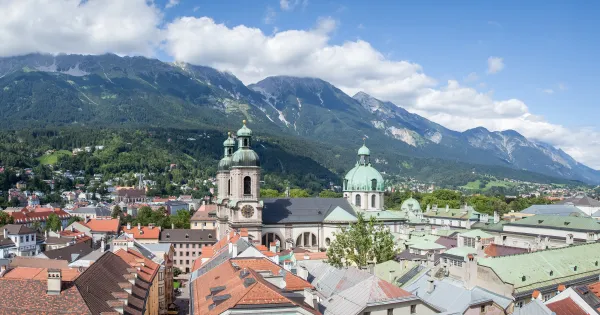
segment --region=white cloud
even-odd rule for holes
[[[266,24],[271,24],[275,21],[276,15],[276,14],[275,10],[271,7],[267,7],[266,11],[265,16],[262,21]]]
[[[181,0],[169,0],[165,7],[166,9],[171,8],[178,5],[180,1]]]
[[[542,92],[548,94],[553,94],[554,92],[554,90],[552,89],[543,89]]]
[[[0,26],[0,56],[6,56],[23,54],[35,52],[62,53],[99,54],[109,52],[120,54],[139,54],[148,56],[152,55],[160,37],[158,26],[161,22],[162,16],[160,10],[145,0],[103,0],[90,0],[86,1],[74,0],[49,1],[44,0],[2,0],[0,4],[1,19]]]
[[[493,57],[493,56],[488,58],[487,62],[488,64],[488,68],[487,72],[490,74],[494,74],[499,72],[504,69],[504,67],[503,58],[497,57]]]
[[[308,4],[308,0],[280,0],[280,6],[281,10],[286,11],[291,11],[295,9],[298,6],[306,7]]]
[[[464,81],[467,82],[474,82],[478,80],[479,78],[477,74],[478,73],[472,72],[465,77]]]

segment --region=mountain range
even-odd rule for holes
[[[390,172],[401,173],[412,167],[406,160],[430,159],[503,168],[509,173],[514,174],[514,170],[539,173],[547,176],[596,184],[600,183],[600,172],[578,162],[561,150],[549,144],[529,139],[513,130],[491,131],[481,127],[461,132],[453,131],[390,102],[382,101],[362,92],[349,96],[333,85],[320,79],[281,76],[269,77],[255,84],[245,85],[232,74],[207,67],[176,62],[172,63],[141,57],[121,57],[113,54],[99,55],[56,55],[31,54],[23,56],[0,58],[0,117],[3,129],[16,129],[55,126],[116,126],[194,128],[214,128],[220,130],[234,130],[239,127],[242,119],[247,119],[259,138],[278,135],[294,141],[314,142],[333,151],[355,151],[365,138],[374,155],[374,161]],[[355,157],[345,157],[342,164],[348,164]]]

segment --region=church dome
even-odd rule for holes
[[[240,148],[233,154],[232,159],[232,166],[251,166],[260,167],[260,160],[257,154],[252,150],[248,148]]]
[[[358,151],[358,152],[359,157],[361,155],[370,155],[370,150],[365,146],[367,145],[363,145]]]
[[[243,120],[243,127],[238,130],[237,132],[237,136],[240,137],[251,137],[252,135],[252,131],[246,125],[246,120]]]
[[[361,165],[359,164],[349,171],[346,175],[344,179],[344,191],[384,191],[384,181],[382,175],[374,168],[370,165]]]
[[[234,139],[230,136],[230,133],[229,136],[223,143],[223,146],[226,147],[235,147],[235,143],[236,144]]]
[[[408,199],[402,202],[401,206],[401,210],[419,211],[421,210],[420,203],[415,199],[411,197],[411,198]]]
[[[226,156],[219,161],[218,166],[218,171],[228,171],[231,167],[233,163],[232,158],[231,156]]]

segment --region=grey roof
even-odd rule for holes
[[[70,212],[73,214],[93,214],[97,216],[111,216],[111,211],[109,208],[105,207],[99,207],[92,206],[88,207],[83,207],[75,209]]]
[[[8,230],[8,234],[13,235],[17,235],[32,234],[36,232],[32,229],[24,225],[16,224],[8,224],[1,227],[4,229]]]
[[[277,198],[273,199],[263,199],[262,221],[267,224],[286,223],[310,223],[323,222],[327,215],[337,207],[339,207],[355,217],[356,215],[350,203],[344,198]]]
[[[155,244],[143,244],[143,246],[147,248],[149,250],[155,252],[163,252],[168,253],[172,244],[170,243],[159,243]]]
[[[443,314],[463,314],[467,307],[488,301],[492,301],[505,309],[512,303],[512,299],[499,295],[495,294],[480,287],[476,287],[471,290],[466,289],[462,282],[457,281],[446,278],[442,280],[434,279],[434,292],[428,293],[430,274],[424,273],[415,281],[404,288],[425,301],[445,311]]]
[[[573,205],[559,204],[554,205],[533,205],[521,211],[521,213],[539,215],[550,215],[569,216],[573,214],[577,214],[581,216],[587,216],[585,212]]]
[[[592,217],[596,218],[600,217],[600,210],[596,211],[596,212],[592,214]]]
[[[520,308],[516,308],[512,315],[554,315],[557,313],[552,312],[549,308],[540,301],[536,299],[534,299],[529,303]]]
[[[57,259],[66,260],[70,263],[79,259],[89,254],[93,251],[89,244],[85,243],[79,243],[74,245],[68,246],[61,248],[44,252],[43,254],[50,259]]]
[[[427,256],[426,255],[422,255],[416,254],[410,252],[410,249],[406,249],[396,255],[396,260],[412,260],[410,261],[417,260],[427,260]]]
[[[556,204],[564,205],[571,204],[577,206],[596,207],[600,207],[600,201],[597,200],[584,195],[580,195],[572,197],[571,197],[561,201]]]
[[[440,236],[435,242],[436,243],[445,247],[448,249],[450,249],[456,247],[457,247],[457,238],[453,237]]]
[[[206,243],[214,243],[217,241],[216,236],[216,230],[185,229],[166,229],[161,231],[160,235],[159,242],[175,243],[188,242],[195,243],[199,242]]]
[[[14,242],[9,238],[4,238],[3,235],[0,235],[0,248],[10,247],[15,246]]]
[[[373,276],[367,272],[354,268],[336,268],[328,264],[321,261],[315,261],[308,260],[300,262],[299,265],[306,268],[309,274],[306,280],[311,283],[324,298],[328,298],[331,296],[356,285],[366,279]]]

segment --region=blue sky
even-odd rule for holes
[[[281,10],[279,1],[249,1],[237,0],[203,1],[181,0],[178,5],[166,10],[165,18],[169,20],[182,16],[208,16],[231,27],[242,25],[257,27],[269,35],[273,30],[306,29],[312,27],[319,17],[330,16],[340,23],[330,40],[334,45],[359,38],[367,41],[391,59],[407,60],[420,64],[427,74],[439,80],[455,79],[462,82],[472,72],[478,73],[479,81],[468,83],[482,90],[492,90],[497,98],[517,98],[524,101],[535,114],[541,115],[551,122],[560,123],[570,127],[595,126],[600,110],[594,79],[600,71],[600,64],[597,60],[600,49],[600,41],[597,37],[600,30],[600,22],[597,17],[599,3],[592,1],[316,1],[308,1],[289,11]],[[486,60],[490,55],[503,57],[505,68],[494,76],[486,75]],[[269,9],[276,13],[272,23],[266,25],[265,18]],[[164,59],[171,59],[166,55],[160,55]],[[483,82],[486,87],[477,86]]]

